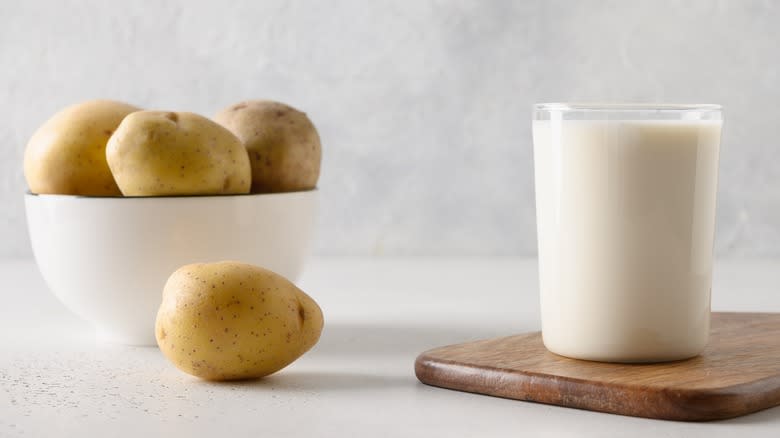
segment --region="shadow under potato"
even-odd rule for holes
[[[494,337],[506,336],[534,330],[528,327],[507,327],[502,325],[496,327],[451,325],[452,326],[369,324],[330,324],[326,323],[320,341],[309,354],[341,356],[349,355],[360,356],[389,355],[409,355],[412,367],[414,358],[423,351],[441,346]]]
[[[413,386],[417,381],[413,374],[400,376],[381,375],[356,372],[322,371],[290,371],[279,373],[260,379],[247,382],[251,386],[266,386],[278,391],[308,392],[313,393],[341,391],[352,391],[359,390],[372,391]]]

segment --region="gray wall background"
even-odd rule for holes
[[[321,181],[322,207],[316,253],[350,255],[534,255],[536,250],[530,115],[531,104],[538,101],[592,101],[707,102],[723,104],[727,110],[722,153],[716,250],[720,256],[780,256],[780,2],[749,0],[563,1],[559,0],[499,1],[334,0],[330,1],[233,1],[183,0],[136,2],[0,0],[0,256],[24,256],[30,254],[21,196],[26,188],[22,173],[23,146],[37,126],[65,105],[96,97],[113,98],[156,109],[190,110],[208,115],[229,104],[247,98],[273,98],[306,110],[320,129],[325,155]]]

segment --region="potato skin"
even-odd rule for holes
[[[314,300],[286,279],[268,270],[251,265],[230,261],[224,262],[186,265],[174,272],[165,285],[162,302],[157,315],[155,333],[160,350],[173,364],[186,373],[208,380],[231,380],[263,377],[284,368],[315,345],[319,338],[323,325],[322,312]]]
[[[252,168],[252,193],[285,192],[315,189],[320,174],[321,156],[321,144],[318,132],[306,114],[283,103],[267,100],[249,100],[232,105],[219,112],[215,117],[216,121],[226,127],[242,141],[248,151]]]
[[[126,196],[205,195],[214,194],[233,194],[248,193],[251,183],[251,170],[247,153],[238,139],[227,129],[203,116],[186,112],[139,111],[125,118],[110,139],[106,149],[107,162],[122,193]]]
[[[41,194],[60,194],[94,196],[122,196],[106,161],[106,144],[125,116],[140,109],[125,103],[108,100],[90,100],[66,108],[57,113],[47,121],[33,134],[26,147],[24,158],[24,173],[31,192]]]

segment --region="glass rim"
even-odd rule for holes
[[[675,112],[698,111],[721,111],[723,106],[716,104],[665,104],[643,103],[581,103],[577,102],[571,103],[556,102],[552,103],[538,103],[534,105],[534,110],[539,111],[546,111],[599,112],[613,112],[617,111],[632,112]]]

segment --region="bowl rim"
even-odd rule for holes
[[[316,187],[311,189],[281,192],[257,193],[218,194],[213,194],[199,195],[195,194],[189,195],[172,195],[150,196],[113,196],[91,195],[52,194],[40,193],[33,193],[29,189],[24,192],[25,197],[32,197],[68,199],[121,199],[136,200],[159,199],[175,199],[179,198],[183,199],[198,198],[215,198],[256,197],[275,197],[287,195],[304,194],[318,192],[320,188]]]

